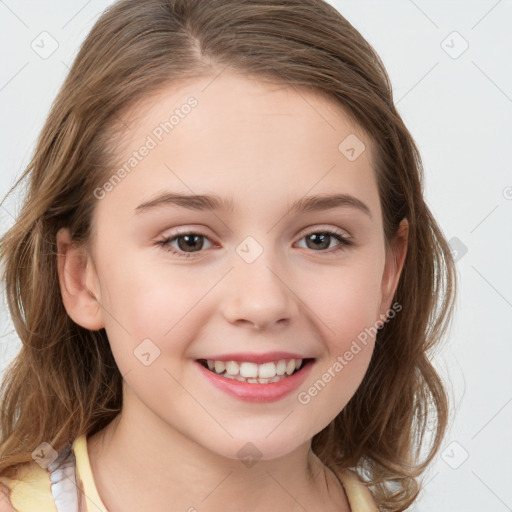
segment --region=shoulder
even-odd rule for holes
[[[358,474],[354,471],[346,468],[336,468],[334,472],[344,487],[352,512],[380,512],[368,487]]]
[[[16,512],[12,505],[10,498],[10,489],[4,484],[0,480],[0,512]]]
[[[0,512],[57,512],[55,506],[51,491],[51,484],[48,472],[34,461],[19,465],[17,474],[15,478],[3,477],[0,476]]]

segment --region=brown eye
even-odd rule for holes
[[[310,248],[329,249],[330,242],[333,237],[331,235],[324,233],[319,234],[315,234],[309,235],[305,237],[308,247]],[[307,242],[311,242],[310,244]]]
[[[199,233],[190,232],[181,233],[172,235],[157,243],[158,245],[163,247],[163,249],[177,255],[179,257],[191,257],[196,253],[200,253],[204,246],[205,240],[210,240],[206,236]],[[176,242],[178,246],[172,246],[172,244]]]
[[[334,251],[329,252],[333,252],[340,250],[352,245],[353,243],[340,233],[329,230],[324,230],[322,231],[318,231],[307,235],[301,238],[306,240],[306,247],[317,252],[326,252],[326,250],[330,248],[333,239],[339,241],[334,247]]]
[[[186,252],[193,252],[202,248],[204,242],[204,238],[202,235],[194,234],[189,234],[185,235],[180,235],[174,238],[178,241],[178,248]],[[179,242],[183,241],[183,243]]]

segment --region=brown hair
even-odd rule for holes
[[[57,270],[56,232],[68,226],[75,241],[87,247],[92,240],[91,221],[94,208],[93,191],[111,174],[115,150],[114,138],[123,130],[119,115],[167,84],[200,76],[214,76],[224,69],[319,93],[340,104],[370,136],[375,146],[374,167],[382,206],[384,235],[389,245],[403,217],[408,219],[409,233],[406,259],[394,299],[403,310],[379,332],[368,371],[356,393],[331,424],[313,437],[312,450],[331,468],[349,467],[356,470],[368,483],[381,510],[402,511],[416,499],[420,487],[417,480],[438,451],[447,425],[448,404],[442,382],[429,360],[432,348],[442,339],[450,321],[455,298],[456,273],[449,246],[423,198],[423,170],[418,150],[394,105],[390,81],[379,56],[357,30],[332,7],[321,0],[123,0],[108,7],[87,36],[56,99],[40,135],[33,158],[15,187],[28,178],[27,193],[16,223],[0,240],[8,306],[23,348],[7,369],[1,388],[0,436],[0,474],[10,474],[17,464],[31,460],[31,452],[44,440],[57,449],[79,435],[99,432],[120,412],[122,404],[122,378],[111,351],[105,330],[90,331],[72,322],[63,305]],[[432,433],[425,458],[420,459],[420,448],[429,429]]]

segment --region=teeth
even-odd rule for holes
[[[240,376],[247,378],[257,378],[258,376],[258,365],[254,363],[248,362],[242,362],[240,365]]]
[[[279,360],[276,366],[276,374],[280,376],[285,374],[287,365],[285,360]]]
[[[282,360],[260,364],[249,362],[221,361],[207,360],[207,365],[210,370],[225,377],[245,382],[254,383],[266,383],[275,382],[282,380],[283,376],[291,375],[296,370],[300,369],[303,359],[291,359],[289,360]]]
[[[281,380],[286,377],[280,376],[276,376],[272,378],[252,378],[246,379],[238,375],[237,376],[233,376],[228,374],[223,374],[223,377],[234,380],[237,380],[241,382],[252,383],[257,383],[264,384],[277,382]]]
[[[233,376],[238,375],[240,367],[238,363],[234,361],[227,361],[225,365],[227,374]]]
[[[259,366],[259,378],[272,378],[277,375],[276,374],[276,366],[274,362],[268,362],[270,363],[265,363]]]

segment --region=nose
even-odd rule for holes
[[[271,329],[275,326],[283,326],[291,324],[296,320],[298,313],[298,298],[291,285],[288,273],[274,269],[275,265],[270,265],[270,260],[261,256],[254,262],[249,264],[242,261],[236,264],[228,279],[231,287],[227,293],[228,298],[224,303],[223,313],[227,321],[235,325],[247,325],[257,330]]]

